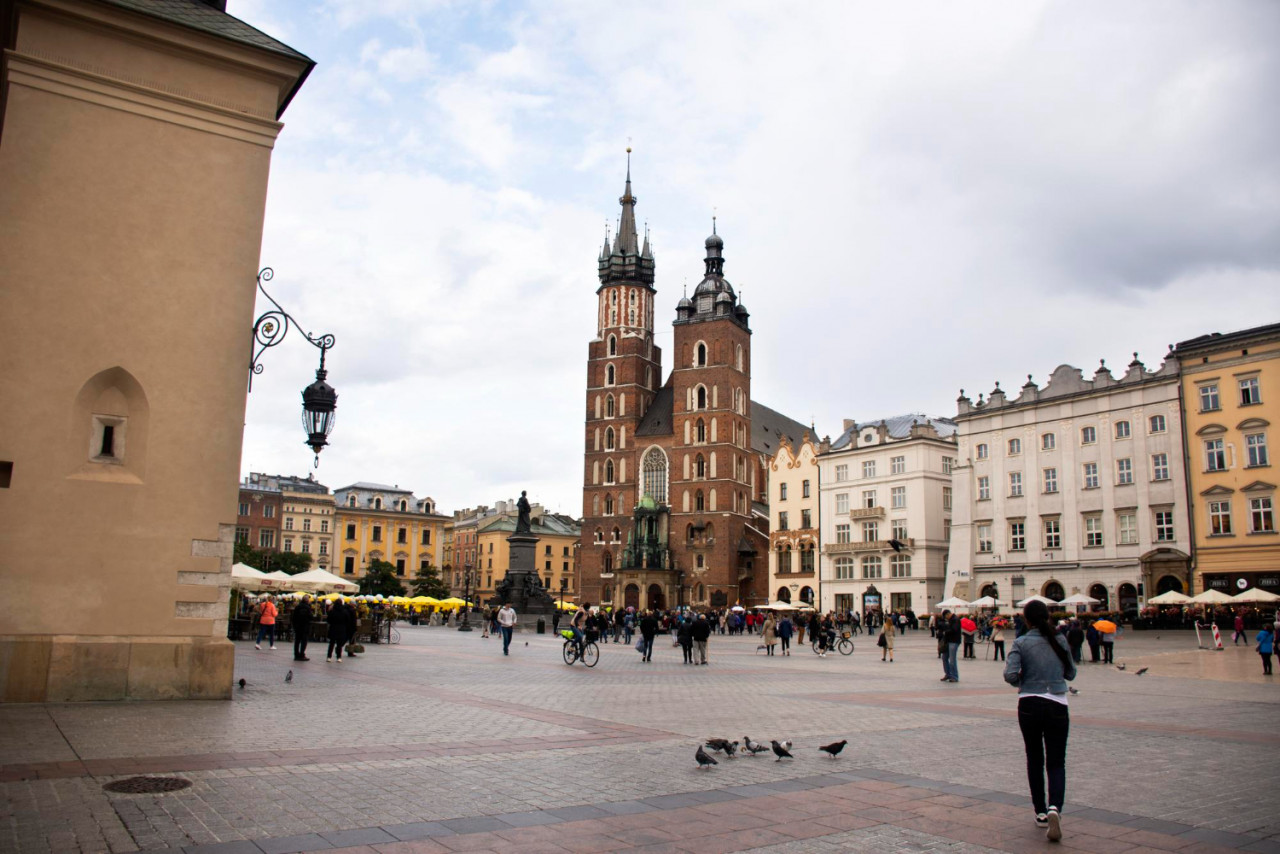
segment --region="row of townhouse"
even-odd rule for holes
[[[974,402],[962,390],[953,419],[910,415],[866,423],[847,421],[837,440],[810,438],[784,446],[769,460],[770,588],[773,599],[813,602],[823,609],[928,611],[949,595],[972,600],[985,594],[1010,603],[1036,593],[1058,600],[1079,592],[1095,598],[1104,608],[1130,611],[1167,589],[1194,593],[1210,588],[1232,593],[1255,587],[1280,593],[1280,547],[1275,524],[1275,478],[1270,474],[1269,429],[1280,416],[1280,324],[1204,336],[1177,344],[1154,371],[1135,358],[1118,378],[1103,363],[1087,380],[1079,368],[1059,366],[1041,388],[1029,377],[1015,397],[997,387]]]

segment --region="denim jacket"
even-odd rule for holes
[[[1066,694],[1067,682],[1074,679],[1077,671],[1064,638],[1054,632],[1053,642],[1059,644],[1068,653],[1066,657],[1068,662],[1065,668],[1055,653],[1048,645],[1049,641],[1037,631],[1033,630],[1016,639],[1008,655],[1004,676],[1006,682],[1017,687],[1020,694]]]

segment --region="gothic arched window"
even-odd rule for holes
[[[706,462],[702,454],[698,454],[695,461],[695,478],[702,479],[706,477]]]
[[[695,511],[700,512],[704,510],[704,496],[702,490],[697,490],[695,493],[695,498],[694,507]]]
[[[614,335],[610,335],[608,339],[608,355],[613,356],[617,355],[617,340]]]
[[[615,384],[615,367],[611,364],[606,367],[606,385],[611,386]]]
[[[656,504],[663,505],[667,503],[667,485],[668,461],[665,453],[660,448],[654,447],[646,452],[642,462],[642,493],[651,497]]]
[[[610,418],[614,417],[615,411],[615,404],[613,396],[610,393],[605,400],[605,409],[606,417]]]
[[[697,389],[696,394],[696,408],[702,410],[707,408],[707,392],[705,386],[700,385]]]
[[[701,418],[696,423],[696,441],[702,443],[706,441],[706,427],[705,423]]]
[[[707,363],[707,348],[705,344],[700,342],[697,346],[696,353],[696,366],[705,366]]]
[[[605,467],[605,482],[610,484],[614,483],[615,476],[614,464],[612,460],[607,460]]]
[[[613,428],[610,427],[605,430],[605,450],[613,450],[615,443],[615,436]]]

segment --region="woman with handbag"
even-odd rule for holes
[[[882,662],[892,663],[893,659],[894,641],[896,630],[893,620],[886,620],[877,643],[882,649]]]

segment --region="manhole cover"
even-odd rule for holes
[[[191,780],[175,777],[163,777],[139,776],[113,781],[103,785],[103,789],[113,793],[136,794],[150,794],[170,792],[184,789],[191,786]]]

